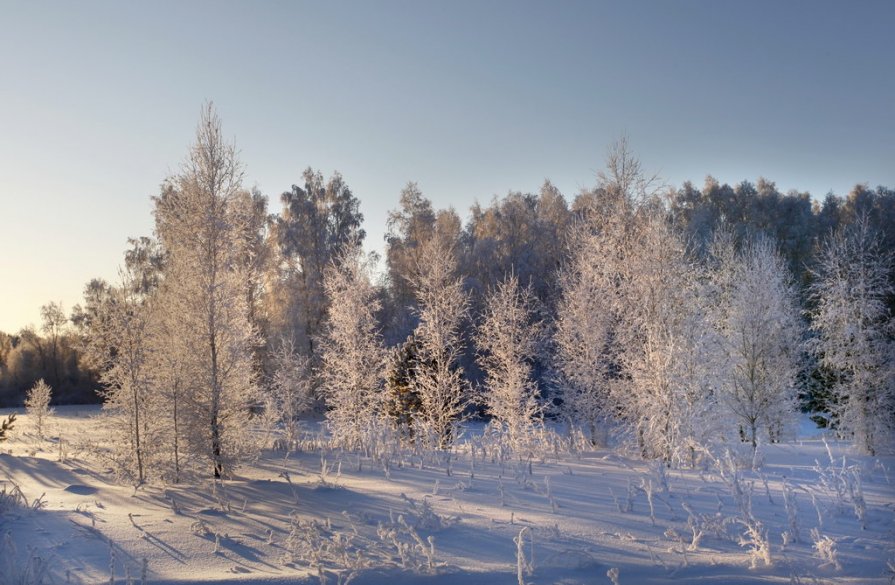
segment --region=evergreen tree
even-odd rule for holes
[[[414,436],[413,429],[413,421],[420,413],[422,406],[422,402],[413,380],[416,370],[419,357],[419,343],[412,334],[407,340],[392,351],[387,361],[385,387],[385,403],[386,413],[403,436],[412,440]]]
[[[9,437],[9,433],[12,429],[16,420],[16,416],[15,413],[12,413],[4,419],[0,425],[0,442],[6,441]]]

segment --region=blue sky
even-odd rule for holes
[[[0,2],[0,317],[0,330],[13,331],[39,319],[39,305],[54,299],[71,308],[92,276],[114,279],[128,237],[152,233],[150,196],[185,157],[203,101],[213,100],[246,165],[246,185],[260,187],[279,211],[278,195],[298,179],[306,166],[342,173],[362,203],[370,249],[381,249],[385,218],[406,181],[415,180],[438,207],[453,205],[464,217],[470,204],[512,190],[533,191],[548,177],[569,197],[592,184],[608,144],[625,132],[645,165],[674,186],[689,178],[700,186],[708,173],[730,183],[765,175],[784,190],[845,193],[857,182],[895,186],[895,2],[499,2],[495,1],[315,2]]]

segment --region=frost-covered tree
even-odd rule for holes
[[[606,167],[595,190],[578,198],[575,207],[580,220],[570,238],[570,259],[561,274],[562,295],[558,310],[555,341],[557,362],[562,390],[562,408],[572,421],[589,429],[592,440],[603,441],[606,422],[613,419],[634,438],[646,458],[660,457],[670,464],[693,454],[693,447],[710,433],[712,349],[706,315],[705,292],[700,284],[699,274],[681,238],[670,228],[654,195],[655,178],[646,176],[623,138],[609,150]]]
[[[716,265],[713,276],[718,302],[714,305],[715,323],[718,330],[722,357],[719,367],[719,393],[722,403],[737,425],[741,438],[750,442],[754,453],[761,428],[767,429],[770,441],[778,440],[783,426],[791,421],[795,412],[797,396],[797,380],[802,343],[802,334],[795,292],[786,262],[778,252],[773,241],[761,236],[745,243],[737,252],[730,237],[715,238],[712,250]]]
[[[315,344],[322,332],[328,301],[324,288],[325,272],[333,262],[337,262],[342,247],[355,240],[362,241],[365,234],[360,227],[364,218],[359,209],[359,201],[349,188],[343,177],[337,171],[326,181],[320,172],[307,167],[303,174],[303,186],[295,185],[281,195],[283,210],[276,224],[276,236],[286,269],[284,277],[290,288],[282,334],[295,340],[304,355],[311,358],[316,366],[319,355]]]
[[[530,286],[520,287],[517,277],[512,273],[489,294],[482,319],[476,331],[475,341],[479,351],[478,361],[486,375],[482,399],[495,424],[505,433],[514,448],[523,448],[529,438],[533,423],[542,413],[537,384],[533,377],[532,364],[543,343],[543,326],[538,317],[535,298]]]
[[[41,378],[36,384],[27,391],[24,405],[29,416],[33,421],[39,437],[43,438],[47,420],[53,411],[50,407],[52,395],[52,388]]]
[[[402,310],[414,305],[416,301],[413,285],[413,275],[422,258],[422,246],[431,236],[435,229],[436,217],[431,201],[425,197],[417,184],[410,181],[400,193],[399,208],[389,212],[385,239],[387,243],[386,263],[390,285],[390,293],[396,306]],[[413,328],[413,324],[402,323],[395,325],[404,336]],[[396,317],[402,319],[403,315]]]
[[[164,414],[167,403],[161,397],[161,386],[153,364],[155,324],[158,314],[153,301],[162,278],[163,253],[157,241],[151,238],[128,239],[129,248],[125,253],[124,267],[119,270],[119,282],[115,287],[101,280],[93,280],[85,287],[83,307],[76,306],[72,317],[81,339],[81,351],[84,358],[99,374],[107,425],[112,434],[110,455],[119,475],[139,484],[153,476],[158,477],[162,474],[161,464],[166,460],[163,438],[169,430],[169,420]]]
[[[694,443],[701,443],[711,431],[710,427],[713,345],[710,336],[711,328],[707,318],[706,297],[695,266],[688,255],[685,245],[659,214],[647,213],[640,220],[627,247],[617,275],[619,284],[616,313],[619,317],[616,341],[619,345],[619,358],[622,374],[614,389],[614,402],[624,420],[634,433],[644,456],[661,458],[668,464],[691,457]]]
[[[833,400],[829,407],[833,422],[844,435],[852,437],[857,448],[872,455],[883,445],[889,445],[895,425],[895,349],[893,345],[893,322],[886,303],[895,292],[892,280],[892,251],[883,248],[879,235],[872,228],[864,215],[846,228],[835,233],[825,241],[818,260],[811,291],[812,299],[816,306],[811,327],[817,336],[812,345],[821,365],[833,373]]]
[[[268,418],[283,427],[285,436],[284,441],[287,450],[295,449],[299,436],[298,417],[311,410],[314,404],[313,381],[309,358],[300,354],[292,340],[286,340],[279,343],[272,356],[273,371],[269,382],[265,407],[268,411]]]
[[[79,304],[73,307],[71,319],[77,335],[77,347],[80,352],[82,362],[86,367],[100,372],[107,362],[114,349],[101,334],[107,319],[108,307],[113,296],[113,286],[101,279],[93,279],[85,285],[83,294],[84,300],[83,305]]]
[[[178,483],[192,451],[198,451],[190,447],[190,433],[187,432],[193,421],[190,397],[193,358],[188,344],[193,340],[180,336],[181,323],[178,313],[164,309],[176,303],[176,285],[163,280],[153,295],[152,301],[157,308],[149,321],[149,366],[153,380],[156,397],[155,423],[163,430],[157,437],[155,446],[156,455],[166,461],[169,468],[165,475],[173,482]]]
[[[626,207],[628,211],[636,211],[645,204],[650,203],[655,197],[661,184],[658,175],[647,173],[633,151],[627,137],[623,135],[608,147],[605,159],[605,169],[597,173],[599,184],[596,191],[618,211],[622,210],[619,205]]]
[[[559,373],[563,415],[574,424],[586,430],[591,441],[596,444],[605,442],[605,424],[611,416],[610,391],[616,360],[617,347],[613,342],[613,329],[615,325],[615,290],[612,275],[612,240],[606,232],[594,233],[584,225],[578,225],[570,237],[570,259],[560,274],[559,279],[562,295],[558,304],[554,339],[556,367]]]
[[[194,144],[180,174],[172,178],[160,197],[155,198],[156,233],[166,252],[165,283],[169,287],[163,310],[177,316],[171,333],[185,352],[186,414],[184,421],[191,451],[209,460],[215,477],[223,477],[250,448],[247,421],[250,407],[257,395],[256,377],[252,358],[257,339],[249,318],[244,257],[249,245],[244,224],[246,217],[239,207],[243,172],[234,147],[223,138],[220,121],[209,104],[203,111]]]
[[[63,371],[61,355],[63,350],[62,343],[66,325],[68,320],[61,303],[52,302],[42,306],[40,310],[42,319],[41,330],[46,340],[47,349],[45,357],[48,363],[45,370],[52,374],[53,385],[58,389],[62,381],[62,375]]]
[[[158,402],[154,400],[155,382],[150,360],[151,350],[151,324],[153,307],[141,292],[141,283],[130,270],[121,271],[121,284],[113,289],[104,310],[103,319],[95,323],[96,343],[102,346],[93,353],[108,356],[102,370],[101,381],[104,388],[104,408],[109,416],[109,426],[113,434],[112,455],[120,474],[133,480],[139,485],[146,480],[153,465],[161,456],[158,441],[166,425],[163,417],[159,417]],[[114,347],[114,352],[105,352],[104,347]]]
[[[457,276],[457,262],[452,240],[440,232],[436,234],[422,245],[420,257],[413,280],[418,308],[419,324],[414,334],[418,342],[418,354],[413,380],[413,387],[421,402],[420,418],[433,434],[439,448],[447,448],[453,441],[454,427],[468,403],[468,387],[458,362],[463,348],[462,329],[468,310],[468,298],[463,288],[462,277]]]
[[[322,391],[327,403],[327,420],[334,438],[349,449],[362,447],[364,433],[383,412],[383,394],[382,390],[386,355],[376,321],[376,314],[380,306],[377,292],[370,280],[374,258],[365,257],[358,241],[346,245],[335,263],[325,272],[324,288],[328,301],[325,335],[321,342],[322,356],[321,369]]]

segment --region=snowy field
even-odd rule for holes
[[[39,441],[27,416],[22,413],[10,440],[0,445],[0,530],[3,534],[0,582],[40,559],[48,562],[50,583],[185,583],[208,582],[271,583],[402,583],[517,584],[527,584],[654,583],[892,583],[895,572],[895,457],[855,457],[840,443],[825,444],[820,433],[803,424],[798,438],[765,448],[762,467],[704,463],[702,470],[665,470],[614,450],[561,452],[543,458],[503,461],[481,441],[480,426],[467,429],[450,459],[406,453],[384,462],[328,450],[310,433],[301,453],[265,451],[255,463],[241,467],[237,478],[215,485],[209,481],[135,488],[118,484],[99,456],[103,438],[94,407],[62,407],[51,420],[49,439]]]

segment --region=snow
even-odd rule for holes
[[[95,407],[60,407],[48,422],[47,440],[39,439],[27,414],[22,413],[10,440],[0,446],[0,491],[17,483],[29,502],[43,501],[39,509],[13,508],[0,515],[0,533],[11,533],[20,567],[30,552],[49,560],[54,583],[109,583],[111,564],[117,579],[140,582],[143,559],[147,559],[147,583],[318,583],[317,571],[302,558],[288,559],[287,548],[308,551],[295,543],[303,538],[323,552],[325,577],[332,584],[354,567],[353,583],[518,584],[516,538],[524,527],[525,584],[611,583],[607,571],[618,568],[618,583],[891,583],[895,551],[895,456],[855,456],[846,445],[829,442],[835,465],[830,465],[822,433],[802,423],[798,437],[784,444],[761,446],[763,465],[759,470],[739,469],[741,489],[752,487],[751,513],[768,532],[772,565],[752,567],[749,550],[736,542],[744,530],[731,486],[713,467],[703,470],[666,470],[667,493],[659,469],[617,448],[501,462],[483,461],[479,451],[473,468],[469,447],[482,425],[468,426],[449,467],[412,456],[392,461],[387,474],[381,464],[355,454],[310,447],[315,441],[305,441],[303,453],[264,452],[257,461],[239,469],[237,478],[215,486],[207,479],[179,485],[133,487],[118,484],[95,451],[104,436]],[[844,466],[855,469],[866,505],[866,529],[862,529],[850,494],[839,499],[830,481]],[[781,534],[791,528],[783,494],[784,480],[795,495],[800,541],[784,545]],[[435,552],[431,564],[420,546],[409,544],[404,565],[387,531],[403,542],[413,543],[412,531],[427,545],[433,536]],[[812,543],[811,528],[832,540],[840,568],[822,559]],[[692,551],[689,521],[702,520],[705,536]],[[655,522],[646,496],[652,488]],[[289,539],[292,523],[303,527]],[[721,527],[712,534],[712,519]]]

